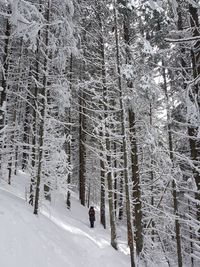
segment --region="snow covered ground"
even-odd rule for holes
[[[73,197],[72,210],[68,211],[65,206],[64,199],[60,195],[55,197],[50,206],[46,203],[42,204],[41,212],[38,216],[34,216],[32,207],[25,202],[25,189],[22,190],[20,180],[25,179],[25,174],[15,178],[19,180],[9,187],[2,179],[0,182],[0,267],[107,267],[125,267],[130,266],[129,256],[126,255],[128,250],[126,244],[120,244],[120,250],[116,251],[110,247],[109,230],[104,230],[98,222],[98,218],[94,229],[89,229],[88,214],[88,210],[80,205],[75,195]]]

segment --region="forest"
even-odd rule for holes
[[[0,173],[0,179],[11,186],[20,170],[27,174],[28,184],[26,188],[26,196],[34,217],[40,213],[41,204],[45,201],[51,202],[56,192],[63,194],[67,213],[73,210],[72,194],[77,194],[81,205],[85,207],[95,206],[99,211],[96,220],[100,222],[103,229],[110,229],[110,245],[114,250],[118,250],[118,233],[122,226],[126,229],[126,240],[129,250],[130,266],[156,266],[159,253],[163,255],[166,266],[189,267],[200,267],[200,0],[0,0]]]

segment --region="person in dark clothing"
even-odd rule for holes
[[[91,206],[89,210],[89,214],[90,226],[92,228],[94,228],[95,214],[95,212],[94,207]]]

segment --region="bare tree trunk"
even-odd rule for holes
[[[102,87],[103,93],[103,103],[102,105],[105,113],[103,117],[106,118],[107,116],[106,111],[107,113],[107,105],[106,107],[107,99],[107,93],[106,74],[106,64],[105,53],[104,36],[103,27],[101,17],[102,16],[98,13],[99,24],[100,28],[100,38],[101,58],[101,70],[103,89]],[[105,164],[103,158],[100,162],[101,168],[101,207],[100,216],[101,216],[100,220],[105,230],[106,226],[105,207],[105,182],[106,178],[105,169]],[[102,141],[103,143],[105,139],[104,137],[105,133],[102,128]],[[103,144],[101,147],[104,153],[102,153],[102,156],[106,155],[105,154],[104,148]],[[114,244],[115,247],[115,241],[110,242]],[[116,235],[115,232],[114,235]],[[113,222],[112,225],[114,224]],[[115,229],[114,232],[116,231]]]
[[[38,92],[38,86],[39,85],[35,84],[34,92],[33,115],[33,129],[32,144],[31,163],[32,169],[30,186],[29,197],[29,205],[30,203],[33,207],[34,197],[35,176],[34,178],[35,173],[34,170],[35,170],[36,162],[36,150],[37,132],[37,113],[36,108],[37,110]],[[36,80],[39,81],[39,40],[37,40],[36,62]],[[38,37],[39,39],[40,32],[38,33]]]
[[[36,182],[35,178],[36,158],[36,154],[37,134],[38,122],[37,116],[37,112],[38,94],[39,90],[38,85],[39,84],[35,83],[34,90],[33,109],[33,131],[32,142],[31,161],[31,165],[32,169],[30,186],[29,197],[29,204],[33,206],[34,202],[34,190]],[[40,72],[39,65],[40,57],[39,53],[40,39],[41,35],[41,31],[38,32],[37,41],[37,46],[35,62],[35,79],[38,83],[39,81],[39,70]],[[41,9],[40,7],[40,11],[41,13]]]
[[[174,179],[173,177],[172,184],[172,191],[174,208],[175,222],[175,226],[176,244],[177,250],[178,266],[181,267],[183,266],[182,259],[182,258],[181,237],[180,232],[179,211],[178,213],[178,203],[177,196],[176,183]],[[169,149],[170,153],[170,157],[172,164],[174,164],[173,146],[173,142],[171,128],[170,122],[169,105],[169,100],[167,88],[167,82],[165,69],[163,63],[163,74],[164,88],[166,97],[167,107],[167,119],[168,135]],[[173,168],[175,166],[171,167]]]
[[[46,16],[47,23],[45,33],[45,50],[44,65],[43,86],[40,90],[41,99],[38,102],[41,111],[40,112],[39,133],[39,141],[38,162],[36,178],[35,203],[34,201],[34,212],[33,212],[36,216],[38,213],[39,204],[40,192],[40,188],[42,169],[43,150],[44,138],[44,134],[45,114],[45,108],[46,104],[45,103],[46,99],[47,75],[48,70],[48,66],[49,48],[48,49],[49,41],[49,28],[50,16],[51,0],[49,0],[47,5]]]
[[[119,197],[119,203],[118,201],[119,210],[118,219],[121,220],[123,219],[123,195],[124,187],[123,174],[120,174],[119,189],[119,194],[120,192]]]
[[[141,195],[140,180],[138,162],[138,155],[136,139],[135,122],[135,115],[133,111],[129,109],[129,121],[130,129],[131,157],[132,176],[133,186],[133,199],[134,207],[135,227],[135,235],[136,249],[138,256],[142,250],[143,245],[142,228],[142,212]]]
[[[191,226],[189,227],[190,231],[190,253],[191,257],[190,255],[191,259],[191,267],[195,266],[194,265],[194,257],[192,256],[194,252],[194,248],[193,241],[192,242],[193,238],[192,227]],[[191,212],[191,204],[189,200],[188,201],[189,215]]]
[[[68,173],[67,181],[68,187],[67,193],[67,197],[66,202],[68,210],[69,209],[71,208],[71,194],[69,188],[69,187],[71,183],[71,173]],[[70,62],[70,78],[69,76],[70,82],[70,90],[72,93],[72,86],[73,70],[73,56],[71,53]],[[67,143],[68,149],[67,148],[68,157],[68,164],[71,165],[71,140],[68,140],[68,145]],[[71,134],[71,113],[70,108],[69,106],[68,118],[69,126],[68,133]]]
[[[7,79],[9,64],[9,50],[10,38],[11,26],[8,18],[6,22],[5,39],[4,51],[3,62],[3,69],[2,86],[2,90],[0,90],[0,131],[4,126],[4,120],[5,118],[4,109],[2,109],[2,107],[4,108],[4,104],[6,101],[6,95],[7,83]],[[10,10],[8,11],[9,15],[11,13]]]
[[[86,139],[85,130],[85,120],[86,120],[85,116],[84,101],[85,95],[84,93],[80,93],[79,100],[79,198],[82,205],[85,206],[85,190],[86,176],[85,178],[86,172],[86,152],[85,143]]]
[[[116,227],[114,210],[114,206],[113,191],[113,178],[111,169],[112,167],[111,161],[111,157],[109,154],[111,149],[110,144],[110,140],[108,132],[106,134],[106,141],[107,159],[107,169],[108,167],[107,174],[108,192],[109,213],[110,220],[111,234],[111,244],[113,248],[117,250],[117,240]]]
[[[105,165],[103,160],[100,160],[100,164],[101,170],[100,174],[101,176],[101,187],[100,191],[101,189],[100,200],[100,221],[104,228],[105,229],[106,229],[106,225],[105,210]]]
[[[100,132],[101,142],[100,148],[103,152],[99,155],[101,156],[100,163],[100,174],[101,180],[100,197],[100,221],[104,228],[105,230],[106,228],[106,224],[105,207],[106,189],[106,168],[105,163],[106,159],[104,160],[103,158],[105,155],[106,154],[104,150],[104,144],[101,144],[105,142],[105,137],[104,139],[105,133],[103,128],[101,134]]]
[[[143,246],[143,238],[142,233],[143,229],[142,224],[142,210],[141,195],[140,180],[138,160],[138,152],[136,136],[135,119],[135,114],[133,110],[129,108],[129,120],[130,134],[131,156],[132,179],[133,183],[133,197],[134,213],[135,233],[135,237],[137,256],[141,253]],[[126,3],[126,9],[124,15],[124,38],[126,46],[126,63],[130,65],[131,61],[129,48],[130,42],[130,29],[129,31],[130,25],[130,10],[128,9],[127,2]],[[132,82],[131,82],[127,80],[127,86],[131,88],[133,87]]]
[[[10,158],[8,164],[8,183],[10,186],[11,182],[12,171],[13,161],[13,154],[12,152],[14,148],[15,136],[16,124],[17,104],[16,104],[14,108],[13,115],[12,127],[13,129],[12,128],[11,138],[10,143],[11,141],[10,148],[11,152],[10,153]]]
[[[154,184],[153,186],[154,179],[153,164],[153,159],[151,154],[151,165],[150,169],[151,167],[150,174],[152,186],[151,184],[151,206],[154,207]],[[150,103],[150,126],[153,127],[153,118],[152,105],[150,101]],[[155,223],[153,219],[152,221],[152,229],[151,234],[152,238],[152,242],[154,242],[155,230],[154,232]]]
[[[102,8],[98,1],[95,1],[96,13],[97,18],[99,27],[99,41],[101,60],[101,69],[102,91],[102,96],[103,102],[101,99],[100,101],[100,105],[103,110],[104,110],[104,114],[102,116],[98,116],[100,120],[108,118],[107,117],[107,92],[106,71],[106,62],[105,53],[104,34],[101,13]],[[100,141],[100,176],[101,181],[100,194],[100,221],[104,228],[105,230],[106,226],[105,207],[105,199],[106,177],[106,165],[105,163],[107,159],[106,158],[104,159],[106,152],[104,146],[107,141],[108,135],[106,139],[106,129],[107,125],[106,124],[104,129],[104,127],[101,128],[100,135],[101,140]],[[111,228],[114,224],[114,222],[111,222]],[[111,243],[115,244],[115,241],[111,241]],[[110,208],[110,203],[109,206]]]
[[[187,74],[188,72],[187,67],[187,63],[186,58],[187,60],[186,53],[185,44],[180,44],[181,48],[181,57],[180,59],[182,70],[183,84],[184,90],[187,90],[187,79],[188,81]],[[183,12],[183,8],[182,5],[184,5],[184,1],[178,1],[177,13],[178,15],[177,27],[179,31],[183,31],[184,30],[183,21],[184,16]],[[194,258],[192,257],[193,253],[193,241],[192,243],[193,237],[192,232],[190,233],[190,237],[191,259],[191,266],[194,266]],[[189,140],[191,156],[191,158],[193,153],[192,151],[193,143],[193,139],[191,138],[189,138]],[[188,128],[188,134],[189,136],[193,136],[193,133],[189,131],[193,128],[189,127]],[[188,201],[188,202],[189,212],[190,210],[190,201]],[[192,59],[192,60],[195,59],[191,51]],[[197,209],[199,210],[200,206],[199,208],[197,204]],[[190,231],[192,231],[192,229],[190,226]],[[197,218],[198,216],[198,211],[197,213]],[[191,22],[192,23],[193,23],[192,19]],[[191,10],[190,10],[191,12],[193,11]]]
[[[18,114],[21,109],[20,102],[18,98],[18,96],[13,96],[12,94],[12,98],[16,99],[15,100],[14,108],[13,112],[12,121],[12,126],[10,142],[10,158],[8,164],[8,184],[11,184],[11,180],[13,171],[14,168],[14,173],[16,176],[17,171],[18,151],[18,145],[16,145],[17,139],[17,131],[18,119],[19,115]],[[21,38],[20,47],[20,56],[18,59],[18,67],[17,71],[18,77],[17,87],[15,90],[16,94],[20,92],[20,87],[21,73],[22,69],[21,66],[23,50],[23,41]],[[10,49],[11,50],[11,54],[12,54],[12,50]]]
[[[191,157],[195,166],[199,166],[200,146],[200,138],[196,135],[198,135],[198,126],[194,125],[193,126],[191,121],[190,123],[191,123],[188,129],[189,140]],[[195,43],[191,50],[193,76],[195,80],[200,74],[200,42],[199,40],[195,42]],[[199,16],[197,8],[192,4],[190,4],[189,7],[190,19],[190,23],[193,37],[195,37],[200,36],[199,26]],[[198,123],[199,125],[200,107],[200,97],[199,92],[200,92],[199,88],[200,84],[198,81],[194,86],[193,90],[190,95],[192,101],[196,107],[197,111]],[[197,194],[196,192],[195,197],[199,202],[200,200],[200,172],[195,168],[194,167],[193,172],[193,173],[197,189]],[[197,220],[200,221],[200,204],[197,204]],[[199,238],[200,236],[200,228],[199,230]]]
[[[117,162],[116,158],[117,150],[117,145],[115,141],[114,141],[113,145],[115,157],[114,162],[114,206],[115,218],[117,215],[117,209],[118,199],[118,195],[117,193],[118,189],[117,184],[118,186],[117,179],[116,171],[117,167]]]
[[[27,167],[28,156],[27,149],[28,149],[27,146],[29,143],[29,138],[30,128],[29,123],[30,123],[28,118],[29,118],[30,109],[29,100],[30,102],[30,98],[31,97],[27,96],[27,101],[25,109],[25,118],[24,122],[23,139],[23,145],[22,162],[22,170],[25,170]]]
[[[18,152],[19,150],[18,145],[16,145],[15,150],[15,156],[14,169],[14,175],[17,175],[18,161]]]
[[[117,66],[118,84],[120,96],[121,121],[122,131],[122,137],[124,162],[124,179],[125,185],[126,205],[127,226],[128,242],[130,250],[131,263],[131,267],[135,267],[134,250],[134,244],[133,233],[132,222],[131,209],[131,205],[129,187],[129,182],[128,165],[127,144],[126,124],[125,111],[123,96],[121,74],[120,62],[119,41],[118,30],[117,11],[116,0],[114,0],[114,22],[115,32],[116,52],[116,62]]]
[[[6,22],[5,37],[4,51],[3,60],[3,67],[2,84],[1,82],[2,87],[0,91],[0,139],[1,139],[3,135],[3,131],[5,124],[5,117],[6,99],[7,81],[8,70],[9,66],[9,57],[10,51],[9,46],[10,42],[11,26],[8,18]],[[0,170],[2,173],[2,155],[0,152]],[[11,14],[10,7],[10,5],[8,5],[8,14]],[[0,140],[0,149],[2,152],[2,140]]]
[[[103,99],[100,103],[104,110],[104,114],[103,118],[105,122],[105,133],[102,128],[102,143],[101,147],[103,151],[101,154],[102,156],[106,155],[106,167],[103,160],[100,161],[101,167],[101,222],[106,229],[105,208],[105,179],[107,175],[108,193],[109,214],[111,233],[111,246],[117,250],[117,241],[116,226],[114,210],[113,187],[113,182],[111,152],[111,144],[109,132],[109,126],[106,120],[108,116],[108,110],[107,106],[108,102],[107,93],[106,68],[105,49],[104,38],[104,34],[101,16],[101,6],[96,1],[96,7],[98,11],[97,16],[99,24],[100,32],[100,40],[101,62],[101,71],[102,85]],[[106,151],[104,151],[104,137],[105,139]],[[105,175],[105,169],[108,174]]]

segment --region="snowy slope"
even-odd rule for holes
[[[43,205],[40,215],[37,217],[32,214],[32,208],[27,204],[17,188],[10,188],[1,181],[0,186],[0,266],[3,267],[90,267],[126,267],[130,265],[129,260],[129,256],[119,251],[118,252],[110,247],[109,238],[109,233],[103,229],[97,222],[94,229],[89,228],[87,209],[79,205],[78,201],[74,197],[72,205],[72,211],[68,211],[65,206],[61,196],[55,198],[56,200],[49,206]]]

